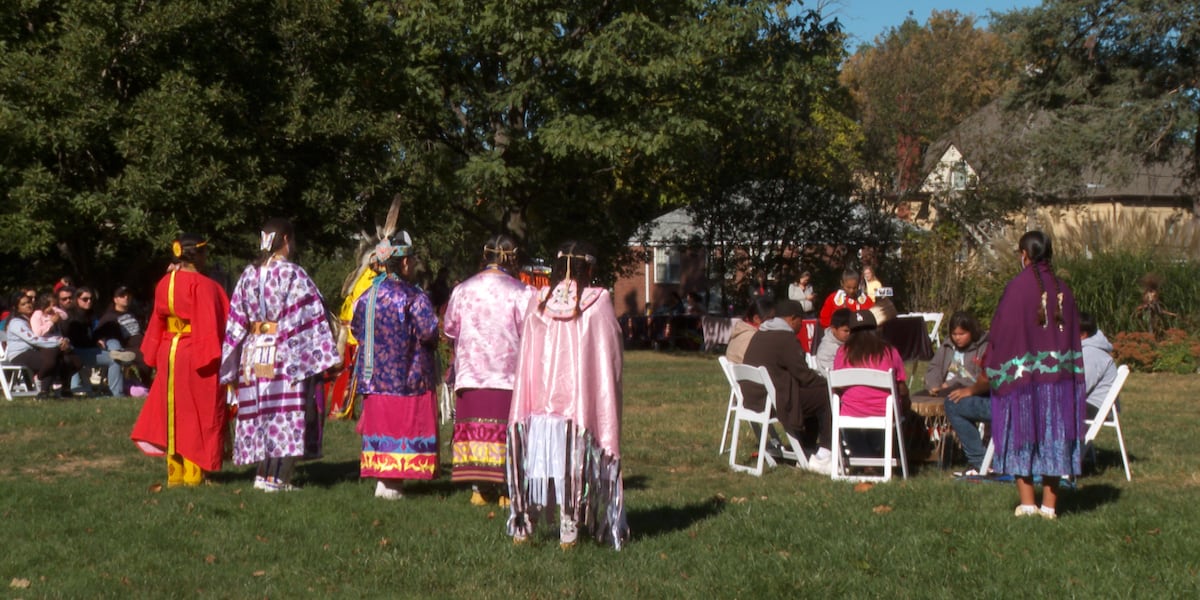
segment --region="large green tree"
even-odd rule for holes
[[[708,187],[713,146],[728,146],[749,128],[771,127],[773,120],[740,123],[787,92],[803,98],[804,115],[825,115],[811,126],[838,125],[836,105],[828,79],[808,79],[807,63],[835,64],[840,55],[820,19],[788,2],[714,0],[665,2],[540,0],[482,0],[329,2],[322,0],[165,0],[25,0],[0,6],[0,215],[0,256],[47,268],[67,268],[91,282],[155,275],[151,260],[180,229],[210,233],[218,250],[242,260],[253,254],[253,230],[269,214],[293,217],[311,258],[348,254],[353,232],[371,227],[397,193],[405,199],[401,224],[412,232],[432,262],[456,264],[473,261],[484,234],[511,230],[539,253],[568,236],[593,239],[607,257],[617,257],[640,222]],[[796,170],[835,171],[818,141],[834,135],[795,135],[809,162]]]
[[[995,28],[1014,33],[1017,53],[1027,64],[1010,105],[1019,111],[1040,113],[1039,127],[1028,150],[1041,168],[1031,173],[1043,188],[1055,189],[1081,185],[1080,174],[1095,168],[1114,178],[1128,178],[1140,164],[1165,162],[1178,166],[1187,176],[1193,196],[1200,171],[1200,136],[1197,127],[1200,114],[1200,3],[1173,0],[1049,0],[1040,6],[996,16]]]

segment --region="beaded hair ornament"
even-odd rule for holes
[[[171,250],[174,258],[182,258],[183,246],[182,241],[177,239],[172,242]],[[201,241],[194,244],[195,249],[203,248],[207,245],[207,241]]]
[[[566,265],[565,280],[572,280],[571,267],[571,261],[576,259],[585,261],[588,265],[594,265],[596,261],[595,257],[589,254],[578,255],[570,252],[565,253],[560,250],[557,254],[557,258],[566,258],[567,260]]]

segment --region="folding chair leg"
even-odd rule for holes
[[[1123,436],[1122,430],[1120,426],[1118,414],[1114,410],[1113,415],[1114,427],[1118,439],[1123,461],[1127,481],[1131,481],[1131,473],[1128,456]]]
[[[734,411],[727,408],[725,421],[722,432],[722,436],[719,451],[719,455],[724,453],[728,434],[729,432],[730,420]]]

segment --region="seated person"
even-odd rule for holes
[[[876,276],[873,267],[869,266],[863,266],[862,273],[863,286],[867,295],[874,301],[878,301],[878,291],[885,286]]]
[[[1091,314],[1081,312],[1079,317],[1085,380],[1087,418],[1095,419],[1117,376],[1117,367],[1111,355],[1113,347],[1102,331],[1099,330],[1095,319]]]
[[[139,380],[144,386],[149,383],[150,369],[143,361],[139,350],[143,339],[143,332],[141,322],[130,310],[132,300],[129,289],[125,286],[119,286],[114,290],[112,302],[108,310],[101,316],[96,325],[94,337],[101,342],[117,362],[131,362],[136,371]]]
[[[965,475],[976,475],[980,473],[985,451],[978,427],[979,423],[991,423],[991,403],[987,387],[977,394],[950,394],[956,390],[972,388],[980,376],[984,351],[987,344],[987,334],[981,331],[979,323],[970,313],[959,311],[951,315],[948,323],[949,335],[935,354],[928,367],[925,377],[925,385],[930,395],[946,397],[944,407],[947,418],[961,444],[970,467]]]
[[[700,295],[696,292],[688,292],[684,301],[684,314],[691,316],[703,316],[705,313],[704,303]]]
[[[56,305],[56,299],[53,293],[45,293],[37,298],[34,312],[30,319],[30,323],[34,335],[41,337],[52,335],[61,335],[61,323],[67,319],[67,313]]]
[[[744,361],[748,366],[765,366],[776,389],[777,417],[789,434],[812,445],[813,441],[819,448],[808,458],[808,469],[828,475],[832,459],[829,447],[831,438],[831,416],[826,382],[818,372],[808,367],[805,358],[805,353],[795,335],[802,322],[803,308],[797,301],[783,300],[776,304],[774,317],[765,321],[753,335],[745,352]],[[765,402],[765,390],[755,384],[743,387],[745,403],[748,408],[761,410]],[[812,440],[810,420],[818,430],[817,440]]]
[[[38,396],[42,398],[49,397],[52,393],[55,381],[65,384],[71,373],[78,369],[78,363],[72,363],[66,351],[70,348],[68,339],[55,335],[42,337],[34,335],[29,320],[34,311],[34,300],[22,293],[13,299],[15,310],[6,328],[6,362],[27,368],[34,373]]]
[[[896,382],[897,402],[896,410],[907,413],[911,405],[904,364],[898,350],[882,338],[877,332],[878,320],[871,310],[861,310],[853,314],[850,324],[850,334],[835,356],[833,370],[852,368],[865,368],[885,371],[891,369]],[[853,417],[885,416],[888,391],[866,386],[852,386],[841,391],[840,416]],[[883,431],[857,431],[852,429],[845,431],[845,439],[852,455],[865,456],[881,456],[883,452]]]
[[[71,352],[78,358],[83,370],[72,376],[70,385],[72,393],[78,396],[86,396],[92,393],[91,383],[85,375],[89,368],[105,367],[107,371],[107,383],[110,394],[114,397],[124,397],[124,381],[123,368],[119,361],[127,362],[133,359],[133,353],[125,351],[110,352],[103,346],[103,342],[95,339],[93,325],[94,319],[91,306],[95,300],[95,291],[88,287],[80,287],[75,292],[72,305],[68,312],[69,317],[65,324],[65,335],[70,341],[72,348]]]
[[[748,306],[742,319],[736,320],[731,329],[730,338],[726,348],[726,358],[733,364],[743,363],[746,349],[753,335],[764,321],[774,316],[774,309],[772,303],[764,297],[751,302]]]
[[[841,308],[833,312],[830,326],[821,338],[815,357],[819,369],[826,374],[833,369],[834,360],[837,352],[843,345],[850,334],[850,322],[854,312],[845,308]]]
[[[824,303],[819,316],[819,322],[822,328],[830,327],[832,313],[839,308],[846,308],[852,311],[856,311],[868,309],[874,305],[874,301],[860,287],[860,277],[857,271],[851,268],[846,268],[842,274],[841,283],[841,289],[829,295]]]

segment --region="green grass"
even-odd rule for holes
[[[0,403],[0,533],[0,595],[11,597],[173,596],[252,597],[749,597],[979,597],[1063,595],[1085,597],[1196,597],[1200,590],[1200,544],[1194,531],[1200,516],[1200,462],[1194,447],[1200,377],[1132,375],[1123,394],[1125,430],[1133,458],[1134,482],[1125,483],[1112,432],[1101,433],[1099,473],[1081,480],[1078,490],[1063,494],[1058,522],[1013,518],[1016,492],[1012,485],[959,483],[933,468],[919,468],[912,478],[856,492],[853,485],[781,466],[759,478],[731,473],[716,452],[728,391],[712,357],[639,353],[626,355],[624,453],[631,542],[621,551],[588,543],[562,553],[552,532],[544,530],[531,546],[514,547],[504,532],[504,512],[468,506],[469,494],[446,479],[411,486],[408,499],[392,503],[373,499],[373,484],[357,478],[358,439],[350,422],[329,423],[325,459],[300,467],[300,493],[268,495],[252,490],[250,469],[228,467],[211,487],[152,491],[163,478],[163,463],[140,455],[127,440],[139,403],[113,399]]]

